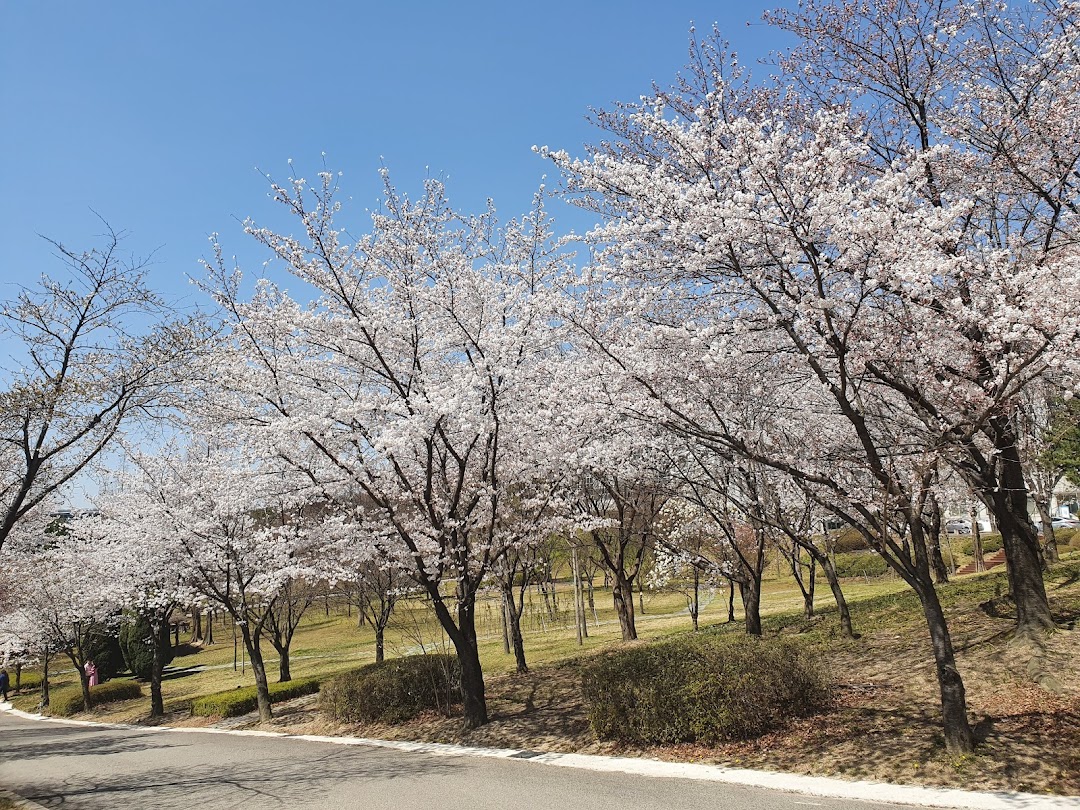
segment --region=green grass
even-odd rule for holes
[[[292,644],[291,671],[294,680],[313,678],[321,680],[374,661],[374,637],[369,627],[358,628],[356,612],[331,602],[328,614],[320,602],[304,618]],[[558,592],[559,613],[554,621],[545,614],[543,601],[535,592],[527,596],[523,622],[526,654],[530,666],[557,662],[613,645],[621,637],[609,590],[595,589],[596,615],[588,614],[589,635],[582,646],[577,645],[569,583],[560,582]],[[214,629],[216,643],[209,647],[181,649],[166,673],[163,689],[166,712],[188,712],[197,697],[254,687],[254,678],[238,641],[235,668],[231,625],[216,618]],[[821,578],[815,603],[819,618],[807,626],[802,617],[802,596],[792,579],[773,563],[763,586],[762,611],[766,632],[810,632],[834,637],[838,630],[831,594]],[[866,632],[895,623],[902,614],[906,621],[922,621],[914,594],[895,575],[886,577],[849,579],[844,584],[857,632]],[[452,652],[452,648],[423,599],[401,602],[386,635],[386,655],[392,657],[425,651]],[[645,613],[637,613],[639,637],[646,639],[660,638],[683,632],[691,627],[683,595],[678,592],[645,592]],[[514,656],[503,651],[498,599],[494,594],[479,601],[477,615],[480,654],[486,675],[514,672]],[[970,591],[992,597],[1005,576],[998,569],[986,575],[959,581],[941,591],[946,606]],[[720,587],[711,596],[703,589],[702,627],[723,625],[727,617],[727,587]],[[97,711],[103,716],[116,721],[134,721],[149,713],[149,698],[114,704]],[[78,680],[66,661],[57,660],[50,678],[54,700],[78,689]],[[15,707],[33,711],[39,702],[37,691],[14,696]],[[264,645],[269,680],[277,681],[277,662],[269,643]],[[736,598],[736,617],[741,622],[741,611]],[[28,670],[23,680],[36,677]]]

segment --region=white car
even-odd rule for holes
[[[962,517],[948,518],[945,524],[945,532],[952,534],[972,534],[972,522],[970,518]],[[991,527],[989,522],[984,520],[978,520],[978,528],[981,533],[987,533],[991,531]]]

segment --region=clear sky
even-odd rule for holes
[[[91,209],[130,234],[127,250],[142,255],[157,249],[151,283],[170,297],[191,296],[184,274],[198,274],[208,234],[220,231],[227,250],[245,256],[253,247],[239,229],[242,218],[274,219],[258,169],[285,178],[290,157],[299,174],[313,176],[323,164],[344,172],[343,187],[355,202],[349,229],[363,231],[362,209],[379,201],[378,167],[384,162],[399,188],[413,192],[426,172],[446,179],[451,200],[465,210],[478,210],[491,195],[503,219],[522,212],[550,166],[530,151],[534,143],[577,152],[597,134],[583,121],[589,107],[638,98],[654,80],[667,85],[686,60],[690,21],[705,31],[715,22],[746,63],[753,63],[784,43],[779,32],[761,23],[761,12],[786,0],[622,2],[400,2],[180,0],[175,2],[0,0],[0,167],[4,185],[0,214],[0,296],[9,297],[12,283],[30,283],[42,272],[60,270],[38,233],[84,248],[101,229]]]

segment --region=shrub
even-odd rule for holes
[[[751,738],[783,725],[789,718],[810,715],[830,705],[828,682],[806,650],[788,641],[740,636],[723,638],[695,635],[673,640],[621,649],[598,657],[583,667],[583,689],[591,726],[600,739],[615,739],[642,743],[703,742]]]
[[[105,625],[99,625],[91,631],[85,660],[93,661],[98,673],[98,677],[102,683],[113,678],[125,669],[125,664],[119,641],[115,630]]]
[[[1066,528],[1061,528],[1054,531],[1056,541],[1059,547],[1068,546],[1074,548],[1080,548],[1080,529]]]
[[[870,547],[864,535],[857,530],[851,527],[847,527],[833,536],[832,543],[832,548],[836,554],[858,551],[869,550]]]
[[[152,626],[147,618],[140,615],[131,623],[120,628],[119,641],[124,661],[129,671],[137,677],[145,680],[150,678],[153,662]],[[173,658],[173,649],[170,642],[169,624],[162,622],[159,641],[164,658],[164,664],[170,663]]]
[[[885,559],[875,552],[855,552],[835,555],[835,565],[838,577],[877,577],[886,574],[890,569]]]
[[[442,654],[427,654],[386,660],[340,674],[327,682],[320,696],[320,708],[331,717],[341,722],[401,722],[412,718],[426,710],[436,710],[446,713],[453,704],[460,702],[460,664],[455,656]]]
[[[1000,533],[988,533],[980,535],[981,543],[984,555],[988,555],[998,551],[1004,546]],[[974,536],[966,536],[960,542],[959,546],[961,551],[969,557],[974,555]]]
[[[91,705],[96,706],[115,701],[132,699],[142,697],[143,693],[141,686],[136,682],[128,680],[116,680],[90,687]],[[50,712],[57,716],[70,716],[84,710],[83,699],[81,689],[67,690],[53,694],[50,700]]]
[[[243,715],[256,710],[258,706],[257,691],[255,685],[201,696],[193,700],[191,706],[191,714],[201,716],[214,716],[231,717]],[[282,683],[271,683],[268,688],[271,703],[282,702],[318,692],[320,687],[318,679],[314,678],[292,680]]]

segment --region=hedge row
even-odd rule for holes
[[[988,555],[998,551],[1003,547],[1002,536],[998,533],[988,533],[980,535],[980,540],[984,555]],[[974,555],[974,537],[970,536],[965,536],[958,544],[960,552],[970,557]]]
[[[255,685],[231,690],[208,694],[194,699],[191,704],[191,714],[199,716],[211,716],[232,717],[246,714],[258,709],[257,691]],[[268,688],[271,703],[281,702],[318,692],[320,687],[319,679],[314,678],[292,680],[282,683],[271,683]]]
[[[583,668],[583,693],[587,703],[590,723],[598,738],[642,743],[703,742],[751,738],[783,725],[791,718],[817,713],[830,705],[830,684],[806,649],[784,640],[747,637],[723,637],[695,635],[658,643],[629,647],[599,656]]]
[[[138,698],[143,696],[142,688],[138,683],[128,680],[115,680],[90,687],[91,705],[96,706],[114,701]],[[70,716],[85,710],[81,688],[76,690],[60,692],[51,698],[49,708],[52,715],[59,716]]]
[[[460,685],[461,671],[456,655],[428,654],[391,659],[346,672],[327,681],[320,694],[320,709],[336,720],[343,722],[403,722],[428,709],[448,713],[451,707],[461,701]]]
[[[835,554],[835,565],[838,576],[842,578],[851,577],[877,577],[886,574],[890,569],[884,558],[874,551],[863,552],[841,553]]]

